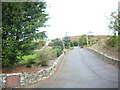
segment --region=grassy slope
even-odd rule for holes
[[[101,40],[103,41],[100,41],[92,46],[88,48],[94,49],[105,54],[105,55],[110,56],[116,59],[118,59],[118,48],[114,47],[110,47],[106,46],[105,42],[107,41],[105,40]]]

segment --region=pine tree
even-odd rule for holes
[[[31,53],[32,49],[32,43],[31,43],[33,39],[39,38],[41,35],[42,34],[38,32],[38,28],[41,27],[43,27],[45,22],[46,22],[48,18],[47,19],[48,14],[45,13],[46,5],[46,3],[41,1],[42,2],[3,2],[2,5],[2,48],[3,50],[2,55],[2,63],[3,67],[10,67],[12,66],[19,61],[18,56],[22,58],[23,55],[26,55]]]

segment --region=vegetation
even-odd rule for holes
[[[74,48],[75,47],[70,47],[70,50],[73,50]]]
[[[56,54],[57,54],[54,49],[50,48],[46,48],[42,50],[40,50],[37,54],[37,58],[40,62],[42,66],[49,66],[49,61],[55,58],[56,58]]]
[[[79,45],[82,46],[87,44],[86,35],[82,35],[81,37],[80,35],[79,41]]]
[[[47,45],[51,47],[55,45],[53,44],[55,43],[51,42]]]
[[[52,40],[53,44],[52,46],[60,46],[61,50],[62,49],[63,51],[64,47],[62,40],[58,39],[57,37],[56,39]]]
[[[113,11],[115,12],[112,12],[109,19],[110,21],[109,25],[110,31],[111,29],[114,33],[115,36],[116,34],[116,32],[117,30],[120,36],[119,24],[119,20],[120,16],[119,17],[117,11]]]
[[[3,50],[2,55],[2,63],[3,67],[11,67],[13,66],[21,60],[23,56],[31,54],[31,53],[35,48],[37,44],[32,42],[34,39],[46,37],[46,36],[44,32],[38,32],[37,28],[45,26],[44,23],[47,21],[48,17],[47,19],[48,14],[45,13],[46,5],[46,3],[41,1],[42,2],[3,2],[2,5],[2,27],[2,47]],[[18,58],[19,57],[21,58]]]
[[[37,44],[37,47],[36,48],[40,49],[45,45],[46,41],[44,40],[40,40],[36,42],[33,42]]]
[[[74,47],[74,46],[73,42],[70,42],[70,47]]]
[[[53,46],[52,48],[54,49],[57,55],[58,58],[62,53],[62,50],[60,46]]]
[[[106,46],[111,47],[109,48],[115,47],[119,49],[120,51],[120,33],[119,24],[120,20],[119,22],[120,18],[119,20],[120,16],[120,15],[117,15],[119,14],[115,11],[116,12],[112,12],[110,16],[110,21],[109,25],[110,31],[111,29],[114,33],[114,36],[111,36],[110,39],[106,41]],[[118,33],[118,37],[116,34],[116,30]]]
[[[28,67],[34,67],[40,65],[40,61],[36,58],[36,53],[29,55],[27,55],[23,56],[23,60],[20,60],[18,63],[18,64],[27,66]],[[19,56],[18,58],[20,58]]]
[[[49,43],[49,46],[53,48],[55,51],[57,55],[58,58],[60,55],[61,55],[64,48],[64,46],[62,40],[61,40],[57,38],[53,40],[51,40],[53,41]]]
[[[64,44],[66,49],[69,49],[70,45],[70,41],[71,43],[70,38],[71,37],[65,36],[63,39]]]
[[[119,40],[118,37],[120,36],[111,36],[110,39],[109,38],[106,42],[106,48],[111,48],[115,47],[119,49],[120,49],[120,42],[117,41]]]
[[[73,44],[74,46],[78,46],[78,42],[77,41],[73,41]]]

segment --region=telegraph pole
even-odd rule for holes
[[[90,31],[86,34],[86,35],[87,47],[89,43],[89,35],[94,32]]]

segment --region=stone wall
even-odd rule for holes
[[[46,69],[43,69],[39,71],[30,73],[20,73],[6,74],[2,74],[1,73],[0,78],[2,78],[2,88],[8,88],[21,87],[32,84],[33,83],[37,82],[41,80],[43,80],[49,77],[54,73],[61,61],[64,57],[65,54],[63,53],[62,55],[57,58],[53,64],[53,65]],[[17,75],[20,77],[20,84],[17,86],[15,86],[7,87],[7,81],[8,83],[7,78],[9,76],[14,76]],[[14,80],[13,81],[14,83]]]
[[[95,54],[99,57],[103,59],[104,61],[117,67],[119,67],[120,60],[114,58],[106,55],[103,53],[93,49],[89,48],[87,49],[89,50]]]

